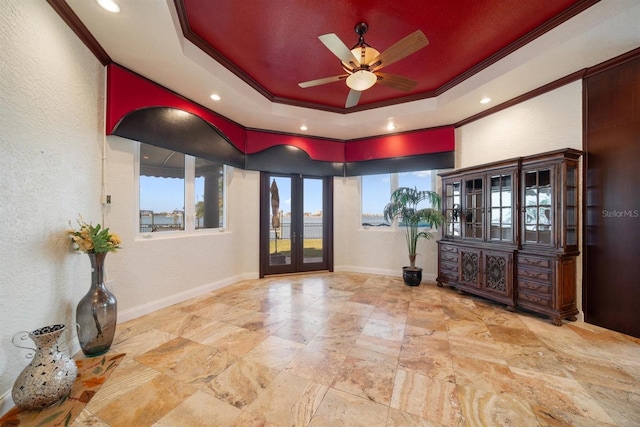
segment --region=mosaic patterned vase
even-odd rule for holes
[[[79,302],[76,308],[76,317],[77,333],[82,351],[87,356],[96,356],[106,352],[110,349],[115,334],[117,319],[117,301],[114,295],[104,285],[104,264],[107,253],[89,253],[92,269],[91,289]]]
[[[26,334],[36,344],[36,349],[20,346],[14,343],[18,347],[35,351],[33,359],[17,378],[12,389],[12,399],[18,408],[26,410],[40,410],[50,406],[69,394],[77,375],[77,366],[72,358],[59,351],[57,340],[66,328],[64,324],[56,324],[40,328],[28,333],[24,331],[22,339],[26,339]]]

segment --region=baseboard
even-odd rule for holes
[[[357,266],[344,265],[342,266],[335,266],[334,269],[335,272],[347,272],[367,274],[386,276],[393,277],[402,277],[402,269],[380,269]],[[423,273],[423,281],[435,281],[437,276],[431,273]]]
[[[11,390],[10,390],[0,397],[0,416],[2,416],[8,412],[14,405],[11,394]]]
[[[257,279],[258,273],[246,273],[234,276],[215,282],[185,291],[135,307],[119,312],[118,313],[118,323],[125,322],[153,312],[204,294],[236,283],[244,280]]]
[[[402,277],[402,272],[397,270],[383,269],[371,268],[358,266],[348,265],[342,265],[340,266],[334,266],[334,271],[337,272],[356,273],[377,275],[395,277]]]

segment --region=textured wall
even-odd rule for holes
[[[474,122],[457,129],[456,134],[456,168],[463,168],[515,157],[530,155],[567,147],[581,150],[582,144],[582,82],[578,81],[570,84]]]
[[[213,289],[247,278],[258,278],[259,173],[228,168],[226,177],[227,183],[226,207],[227,211],[227,227],[223,230],[203,230],[187,235],[181,232],[139,234],[136,229],[138,210],[136,160],[137,142],[115,136],[109,136],[107,156],[107,189],[112,201],[106,212],[107,221],[123,238],[122,250],[109,256],[107,268],[113,289],[119,301],[119,321],[130,319]]]
[[[86,256],[72,252],[65,232],[69,220],[75,221],[78,213],[95,222],[100,221],[100,164],[102,137],[104,71],[101,65],[45,1],[1,0],[0,5],[0,148],[0,324],[0,396],[7,397],[15,379],[28,362],[24,352],[11,345],[11,337],[20,330],[31,330],[57,322],[72,326],[76,303],[88,289],[90,278],[90,264]]]

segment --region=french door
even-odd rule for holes
[[[261,172],[260,209],[260,278],[266,275],[326,270],[333,271],[333,208],[332,203],[333,182],[331,177],[308,176],[296,174],[276,174]]]

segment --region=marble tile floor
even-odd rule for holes
[[[496,304],[424,281],[419,287],[406,287],[399,278],[347,273],[324,273],[244,281],[119,325],[111,352],[127,352],[126,357],[72,425],[83,426],[491,426],[640,426],[640,340],[581,322],[554,327],[548,319],[522,312],[512,313]]]

